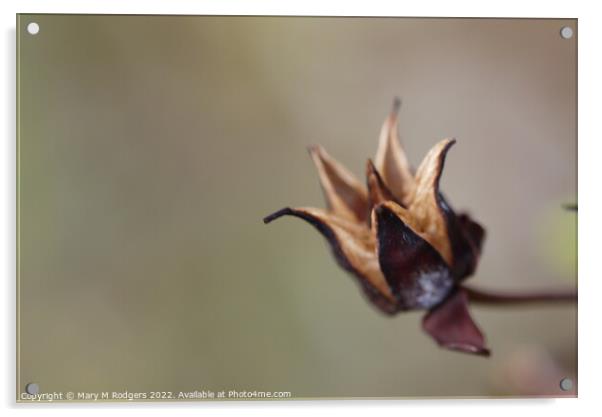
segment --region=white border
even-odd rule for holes
[[[387,414],[396,413],[428,415],[443,414],[447,416],[506,416],[510,412],[541,412],[548,416],[589,415],[600,409],[596,401],[598,382],[601,373],[600,358],[602,347],[600,332],[599,313],[594,307],[602,302],[602,278],[596,264],[597,236],[601,236],[599,209],[600,176],[595,168],[600,162],[602,142],[600,99],[602,95],[600,76],[602,72],[600,49],[602,26],[595,2],[575,1],[532,2],[508,0],[495,3],[457,0],[445,1],[398,2],[379,0],[350,1],[302,0],[289,1],[225,0],[204,1],[182,0],[78,1],[5,1],[0,3],[3,29],[1,77],[3,96],[0,114],[4,135],[1,145],[0,194],[3,200],[0,206],[0,235],[3,290],[0,347],[3,373],[0,378],[1,405],[9,410],[7,415],[40,412],[51,415],[116,413],[162,415],[175,408],[178,413],[221,415],[272,415],[338,414],[351,416],[369,413]],[[578,38],[579,42],[579,218],[579,400],[525,400],[355,401],[248,403],[214,403],[133,405],[128,404],[96,405],[57,405],[45,406],[15,405],[15,335],[15,67],[15,13],[98,13],[153,14],[296,15],[497,17],[560,17],[579,18]]]
[[[132,0],[109,3],[100,1],[89,1],[85,2],[74,0],[40,1],[22,0],[16,8],[22,13],[87,13],[162,14],[214,14],[237,15],[321,15],[348,16],[385,16],[502,17],[541,17],[558,18],[562,17],[573,18],[584,8],[572,2],[550,0],[545,5],[513,0],[486,5],[476,1],[448,1],[394,2],[383,0],[359,1],[336,1],[318,0],[292,1],[268,0],[261,1],[253,0],[208,0],[192,2],[185,0],[174,0],[167,2],[156,0]]]

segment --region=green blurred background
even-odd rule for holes
[[[410,160],[416,166],[434,142],[453,135],[459,141],[449,154],[441,186],[456,210],[468,209],[489,231],[482,260],[471,283],[494,289],[527,289],[576,285],[576,213],[564,211],[562,204],[576,202],[576,24],[576,20],[242,17],[43,15],[18,16],[19,118],[19,329],[18,393],[29,382],[38,382],[42,391],[147,391],[242,390],[291,391],[294,398],[424,396],[559,395],[558,380],[565,376],[576,378],[576,306],[472,307],[473,315],[485,333],[494,356],[486,359],[441,350],[421,330],[419,312],[384,318],[365,301],[351,277],[338,268],[320,234],[299,220],[285,219],[265,227],[261,217],[284,206],[323,206],[321,191],[305,146],[317,142],[362,178],[366,158],[374,156],[380,127],[395,94],[403,98],[399,129]],[[567,41],[558,34],[562,26],[572,26],[575,36]],[[33,37],[24,28],[34,20],[41,30]]]

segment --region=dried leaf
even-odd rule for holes
[[[422,323],[423,329],[435,339],[439,345],[446,348],[463,352],[489,356],[490,352],[485,346],[484,338],[480,330],[472,319],[468,310],[468,298],[464,290],[459,289],[438,306],[425,315]]]

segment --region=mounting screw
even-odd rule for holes
[[[561,27],[560,34],[563,39],[569,39],[573,37],[573,32],[572,28],[568,26]]]
[[[573,387],[573,381],[569,378],[563,378],[560,382],[560,389],[564,391],[568,391],[572,389]]]
[[[39,384],[35,383],[28,383],[25,388],[25,390],[28,394],[33,395],[35,395],[39,393]]]
[[[40,29],[39,24],[35,22],[32,22],[27,25],[27,32],[32,35],[34,35],[38,34]]]

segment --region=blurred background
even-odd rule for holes
[[[503,290],[576,286],[576,213],[563,210],[563,204],[576,202],[576,20],[475,19],[22,15],[18,16],[20,249],[18,393],[28,382],[38,382],[41,391],[148,391],[239,390],[291,391],[294,398],[345,397],[560,395],[559,382],[564,376],[576,380],[576,305],[470,308],[494,354],[488,359],[441,350],[420,328],[421,312],[385,318],[363,299],[353,279],[336,265],[323,238],[303,221],[286,218],[267,226],[260,219],[287,205],[324,207],[321,190],[305,146],[319,143],[362,179],[366,159],[375,154],[379,130],[395,95],[403,98],[399,130],[409,159],[416,167],[432,144],[447,136],[459,140],[448,156],[442,180],[443,191],[457,211],[467,210],[488,229],[484,252],[472,285]],[[36,36],[26,33],[26,25],[34,20],[41,28]],[[575,34],[571,40],[560,37],[560,28],[570,26]]]

